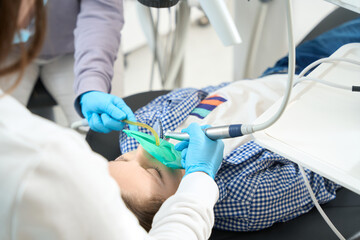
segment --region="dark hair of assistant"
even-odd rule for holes
[[[25,68],[29,62],[30,62],[34,59],[41,49],[44,40],[46,25],[46,11],[42,0],[34,0],[34,6],[31,11],[34,21],[34,34],[28,43],[22,43],[15,46],[13,44],[14,37],[20,29],[18,21],[22,0],[1,0],[0,3],[0,77],[15,72],[19,72],[19,75],[15,83],[9,88],[5,90],[5,93],[10,93],[17,86],[20,81]],[[21,51],[17,60],[7,65],[3,64],[14,48],[17,48]]]

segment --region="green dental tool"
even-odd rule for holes
[[[156,159],[168,167],[174,169],[178,169],[183,168],[181,164],[181,152],[175,150],[174,145],[160,138],[160,144],[157,146],[155,137],[141,132],[128,130],[122,130],[130,137],[134,137],[141,145],[146,151]]]

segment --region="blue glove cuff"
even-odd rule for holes
[[[209,166],[205,165],[201,165],[197,166],[189,166],[189,167],[185,169],[185,173],[184,177],[189,174],[195,172],[204,172],[209,175],[212,179],[215,179],[215,173],[209,169]]]

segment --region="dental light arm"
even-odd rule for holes
[[[167,8],[171,7],[175,5],[180,1],[178,0],[138,0],[140,3],[148,7],[161,8]]]
[[[224,45],[228,46],[241,43],[241,38],[239,33],[229,11],[225,4],[224,0],[198,0],[201,6],[215,30]],[[162,8],[167,8],[176,5],[180,0],[137,0],[142,4],[149,7]]]
[[[241,43],[241,38],[234,22],[228,9],[225,4],[224,0],[198,0],[202,8],[206,14],[210,22],[224,45],[227,46],[233,45]]]
[[[325,0],[331,3],[335,4],[341,7],[346,8],[355,12],[360,13],[360,1],[358,0]]]

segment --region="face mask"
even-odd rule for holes
[[[175,150],[174,145],[160,138],[160,144],[158,147],[156,144],[155,137],[141,132],[128,130],[123,130],[128,136],[133,137],[137,140],[144,149],[147,152],[155,158],[166,166],[173,169],[178,169],[183,168],[181,164],[181,152]]]
[[[15,36],[13,42],[13,44],[25,43],[28,42],[28,41],[33,34],[34,33],[27,29],[21,29]]]
[[[34,32],[30,30],[29,26],[28,29],[20,29],[20,30],[15,36],[13,40],[13,44],[25,43],[29,41],[30,37],[33,36]],[[48,0],[42,0],[45,6]],[[31,24],[29,25],[32,25],[32,21]]]

